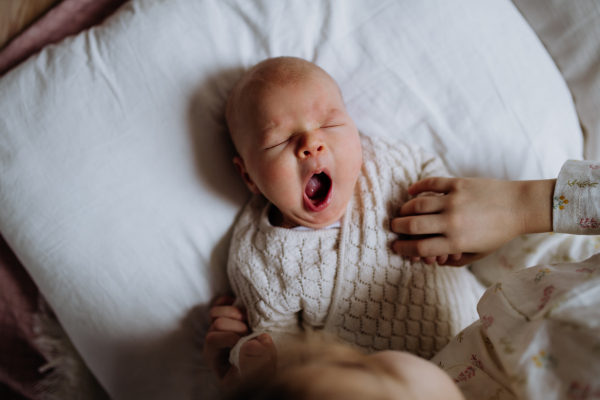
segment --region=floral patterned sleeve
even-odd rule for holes
[[[451,376],[467,400],[507,400],[511,399],[528,400],[591,400],[600,398],[600,297],[600,253],[581,262],[542,264],[507,275],[487,290],[477,305],[480,320],[466,328],[431,360]]]
[[[568,160],[563,166],[557,180],[553,200],[553,232],[585,235],[600,235],[600,162]]]

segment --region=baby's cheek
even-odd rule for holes
[[[295,204],[301,196],[302,189],[300,180],[295,169],[286,168],[286,165],[274,165],[267,171],[265,171],[265,181],[268,186],[269,200],[274,203],[280,208],[285,207],[293,207]]]

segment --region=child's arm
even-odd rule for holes
[[[445,194],[443,196],[419,197],[411,200],[402,207],[400,217],[392,220],[392,231],[402,234],[420,236],[413,240],[399,240],[393,243],[393,248],[398,254],[414,257],[432,257],[445,254],[464,253],[459,261],[449,260],[444,264],[455,266],[464,265],[486,256],[517,236],[528,233],[548,232],[552,230],[552,199],[556,180],[522,181],[503,181],[490,179],[468,178],[427,178],[416,183],[408,189],[411,196],[428,191]]]
[[[420,170],[419,177],[419,181],[432,177],[442,177],[451,178],[452,176],[448,170],[440,157],[428,152],[423,149],[419,148],[417,152],[419,156],[414,160],[419,163],[418,168]],[[452,262],[456,262],[461,259],[462,255],[461,253],[455,253],[451,254],[438,254],[437,256],[423,257],[423,263],[430,265],[437,261],[438,265],[448,265],[448,261]],[[411,195],[420,197],[432,195],[431,191],[425,190],[415,194],[411,193]],[[411,261],[419,261],[422,257],[415,256],[411,256]]]

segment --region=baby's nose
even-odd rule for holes
[[[307,132],[303,136],[299,143],[297,154],[298,158],[303,159],[311,156],[315,156],[320,153],[324,151],[324,145],[322,141],[318,137],[315,133]]]

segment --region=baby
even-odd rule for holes
[[[408,188],[417,181],[432,176],[449,176],[443,163],[412,145],[362,137],[347,112],[338,86],[326,72],[314,64],[297,58],[281,57],[266,60],[251,68],[234,87],[227,101],[226,118],[230,134],[238,153],[234,160],[235,166],[254,196],[244,209],[235,227],[228,265],[228,274],[240,307],[245,308],[252,333],[239,340],[231,352],[230,362],[238,367],[241,358],[260,352],[261,346],[279,345],[292,334],[315,329],[326,331],[367,352],[392,349],[405,350],[429,359],[463,328],[477,319],[476,305],[484,289],[466,269],[438,267],[434,258],[411,262],[390,249],[399,236],[391,230],[391,219],[399,215],[401,206],[410,199]],[[440,256],[437,262],[444,263],[450,256]]]

